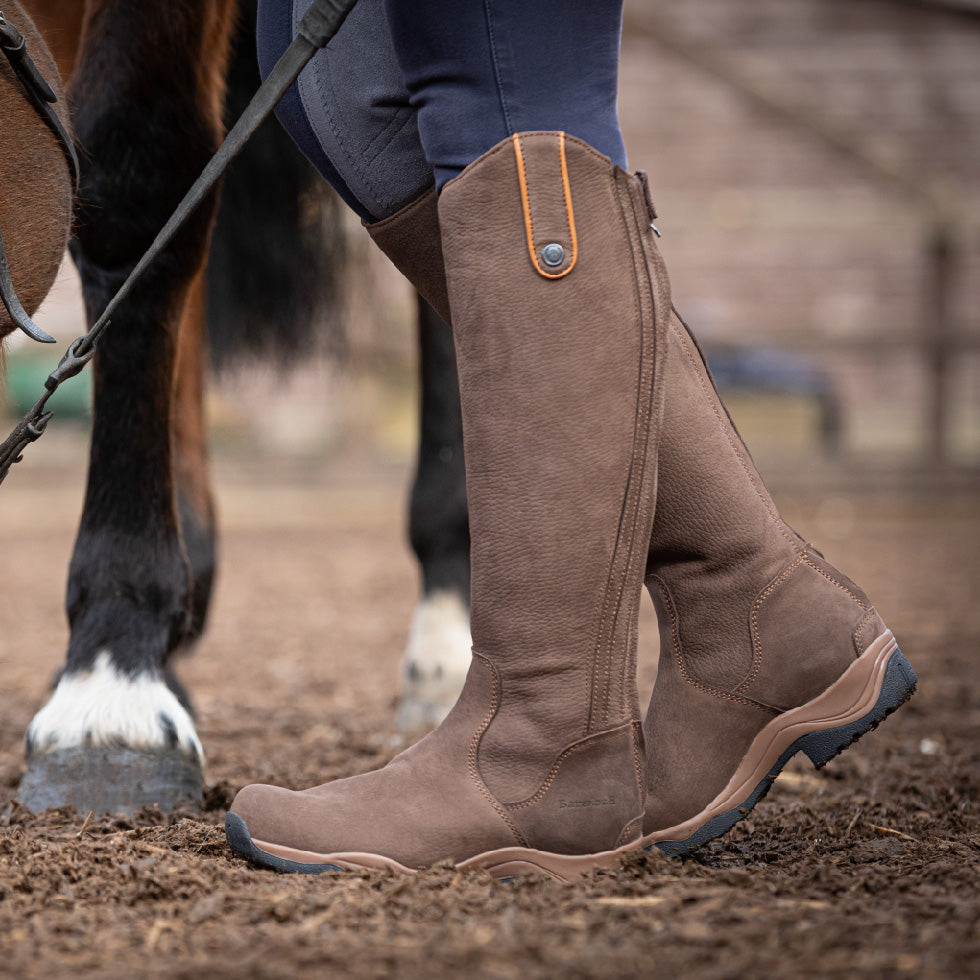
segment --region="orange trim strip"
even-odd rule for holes
[[[577,235],[567,165],[565,149],[565,133],[560,131],[559,143],[561,162],[562,179],[572,248],[572,259],[568,267],[561,275],[566,275],[571,272],[577,262],[578,250]]]
[[[577,239],[565,151],[565,133],[559,132],[559,145],[563,188],[572,250],[572,259],[567,268],[557,273],[547,272],[539,263],[534,243],[533,225],[530,206],[524,158],[518,134],[514,134],[512,138],[515,151],[529,254],[534,267],[539,274],[548,279],[559,279],[571,272],[577,261]]]
[[[533,243],[533,226],[531,217],[523,154],[518,135],[515,133],[512,138],[515,151],[526,233],[529,252],[532,263],[539,272],[542,271],[538,265]]]

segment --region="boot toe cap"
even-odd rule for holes
[[[244,821],[252,838],[257,841],[278,844],[299,849],[310,849],[309,830],[301,816],[297,812],[297,799],[302,794],[280,787],[262,784],[252,784],[244,787],[238,792],[229,810]]]

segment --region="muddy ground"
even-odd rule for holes
[[[407,466],[349,459],[293,471],[286,465],[220,464],[223,563],[210,632],[181,670],[196,699],[208,762],[205,806],[168,820],[150,813],[137,820],[93,819],[68,811],[34,817],[13,803],[22,766],[21,738],[65,647],[62,584],[79,502],[82,461],[53,464],[37,456],[13,473],[0,498],[3,567],[0,640],[0,975],[26,977],[306,977],[527,977],[959,976],[980,974],[980,682],[976,495],[887,493],[780,495],[785,511],[873,595],[920,675],[920,691],[906,707],[821,773],[794,764],[750,817],[726,838],[683,860],[641,856],[618,874],[604,873],[572,886],[534,879],[505,884],[440,868],[408,880],[377,873],[301,879],[253,869],[228,851],[222,829],[224,810],[237,787],[253,779],[303,786],[380,765],[404,743],[391,729],[397,663],[415,595],[416,578],[401,526]],[[648,608],[642,685],[649,688],[654,672]]]

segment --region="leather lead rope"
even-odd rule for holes
[[[62,382],[78,374],[93,356],[100,338],[110,323],[111,317],[145,270],[172,240],[189,216],[214,187],[228,166],[279,101],[317,51],[325,46],[337,32],[357,0],[314,0],[299,25],[296,37],[278,61],[222,144],[98,319],[88,332],[73,341],[57,367],[44,382],[45,391],[0,447],[0,484],[5,479],[11,466],[22,458],[23,449],[42,435],[53,413],[45,409],[46,403]]]

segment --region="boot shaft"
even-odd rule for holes
[[[691,656],[690,670],[723,687],[737,687],[751,669],[751,607],[773,582],[778,588],[767,596],[772,610],[792,591],[805,591],[800,584],[804,578],[820,591],[832,580],[805,562],[789,577],[779,578],[803,553],[806,542],[784,523],[717,393],[697,342],[676,314],[672,316],[663,352],[664,416],[659,438],[658,499],[647,565],[647,584],[658,610],[664,651],[682,638]],[[387,221],[368,227],[376,241],[448,321],[450,317],[441,254],[434,257],[431,245],[440,235],[435,195],[431,193]],[[827,599],[839,616],[863,615],[870,603],[852,582],[843,590],[834,585]],[[857,603],[843,602],[849,592],[857,596]],[[811,562],[820,564],[820,556],[811,554]],[[834,581],[843,578],[830,569]]]
[[[480,744],[479,769],[493,793],[532,795],[548,778],[559,748],[638,721],[635,691],[635,628],[656,492],[656,435],[663,386],[657,375],[657,349],[666,328],[669,300],[662,263],[654,248],[641,185],[580,141],[556,133],[522,134],[492,150],[442,191],[439,210],[460,380],[471,533],[472,625],[474,651],[493,665],[505,695]]]
[[[784,523],[718,395],[700,349],[684,324],[674,315],[671,320],[665,354],[665,411],[659,467],[660,492],[648,558],[647,583],[658,610],[663,634],[680,630],[685,647],[697,650],[697,665],[691,665],[715,686],[735,687],[750,669],[745,642],[749,628],[748,611],[759,594],[803,548],[804,542]]]
[[[643,726],[648,754],[646,834],[660,832],[706,813],[750,754],[765,754],[755,740],[785,712],[801,707],[829,690],[884,631],[884,625],[860,588],[831,566],[783,522],[717,394],[700,351],[685,325],[673,318],[665,355],[666,391],[659,474],[658,506],[648,559],[647,585],[656,606],[662,635],[657,681]],[[695,819],[681,837],[697,828]]]
[[[733,694],[754,682],[759,698],[782,708],[811,692],[796,671],[792,691],[779,688],[776,661],[760,664],[766,649],[792,645],[802,663],[813,646],[828,663],[823,673],[832,679],[860,649],[849,649],[828,658],[823,635],[849,636],[862,620],[874,618],[865,593],[830,565],[782,520],[749,454],[720,399],[696,341],[677,315],[672,318],[665,355],[665,406],[660,448],[658,507],[650,546],[647,583],[659,612],[665,649],[677,641],[688,653],[686,668],[692,679]],[[760,683],[771,674],[771,683]]]

